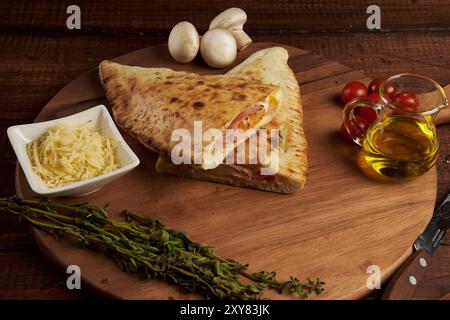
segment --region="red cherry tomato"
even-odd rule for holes
[[[360,107],[355,110],[355,115],[358,115],[366,119],[369,124],[374,122],[377,118],[377,113],[373,108],[367,107]],[[381,102],[381,98],[377,92],[372,92],[365,98],[372,101],[376,103],[380,103]]]
[[[381,102],[381,98],[379,94],[377,93],[379,92],[374,92],[370,93],[367,97],[367,99],[377,103],[380,103]]]
[[[371,93],[378,93],[381,84],[384,80],[384,78],[379,77],[374,79],[370,82],[370,83],[368,87],[368,92]]]
[[[341,93],[341,98],[343,103],[346,104],[351,100],[355,98],[362,98],[367,96],[368,94],[368,90],[366,85],[362,83],[357,81],[352,81],[354,82],[349,82],[343,89]]]
[[[341,126],[340,133],[341,137],[345,142],[352,143],[354,142],[352,138],[349,135],[347,130],[344,125],[344,123],[343,122]]]
[[[395,83],[391,82],[389,82],[385,84],[384,89],[386,98],[391,99],[398,93],[398,87]],[[380,77],[379,77],[372,80],[369,85],[368,88],[369,95],[373,93],[379,93],[379,91],[381,84],[385,79]]]
[[[349,122],[349,126],[348,124],[349,131],[345,128],[344,122],[341,126],[341,129],[340,134],[344,141],[350,142],[354,142],[353,137],[360,135],[361,131],[366,132],[369,126],[369,125],[368,121],[364,118],[358,115],[355,115],[355,122]]]
[[[400,93],[395,96],[393,101],[396,107],[408,112],[416,112],[418,109],[419,105],[419,101],[417,97],[414,93],[408,92],[403,92],[401,93]]]
[[[355,121],[358,128],[365,132],[368,129],[369,125],[368,121],[363,117],[356,115],[355,116]]]
[[[384,89],[385,94],[386,98],[390,99],[391,100],[395,97],[398,92],[398,87],[395,83],[391,82],[389,82],[385,84]]]
[[[369,124],[374,122],[377,118],[377,112],[373,109],[369,107],[360,107],[355,110],[355,115],[363,117]]]

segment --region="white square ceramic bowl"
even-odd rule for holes
[[[45,196],[78,196],[87,194],[95,191],[103,186],[135,168],[140,162],[138,158],[126,143],[117,128],[110,114],[104,105],[99,105],[82,112],[69,116],[49,121],[13,126],[8,128],[7,133],[16,155],[31,188],[35,193]],[[66,124],[80,124],[85,123],[91,120],[94,127],[98,127],[102,128],[102,133],[114,138],[117,142],[116,155],[120,164],[119,168],[103,175],[60,187],[49,188],[44,184],[39,176],[34,173],[26,148],[27,144],[41,135],[49,128],[59,123]]]

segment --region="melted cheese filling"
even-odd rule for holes
[[[231,121],[225,125],[225,129],[234,128],[240,129],[246,133],[245,141],[249,137],[247,134],[247,130],[251,128],[259,129],[270,122],[278,111],[283,100],[283,94],[282,90],[278,89],[266,98],[266,100],[257,104],[257,110],[248,114],[243,117],[242,114],[255,107],[254,105],[245,110]],[[223,153],[215,153],[215,151],[219,142],[216,140],[206,146],[203,151],[203,161],[201,165],[202,169],[206,170],[215,168],[221,164],[225,156],[235,148],[228,150],[225,144],[226,139],[223,137],[222,144],[224,151]]]

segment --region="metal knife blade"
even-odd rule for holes
[[[435,211],[433,216],[425,229],[422,233],[417,239],[414,244],[414,248],[417,250],[422,249],[430,255],[433,255],[441,242],[442,239],[446,233],[448,228],[450,227],[449,223],[450,219],[450,194],[448,194],[444,200]]]

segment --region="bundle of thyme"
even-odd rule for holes
[[[121,212],[126,221],[121,222],[109,218],[107,207],[98,207],[84,203],[72,205],[54,202],[48,199],[24,200],[14,197],[0,199],[0,212],[16,215],[39,228],[52,233],[56,236],[65,235],[72,237],[82,246],[94,249],[112,257],[120,268],[129,273],[143,273],[149,278],[163,279],[179,286],[182,290],[199,294],[208,299],[262,299],[265,289],[274,289],[281,293],[294,293],[305,299],[312,293],[320,294],[323,290],[321,281],[308,279],[304,284],[294,277],[286,281],[277,281],[275,272],[263,271],[251,274],[247,272],[247,266],[232,260],[217,257],[207,245],[194,242],[184,233],[168,229],[158,221],[126,211]],[[250,280],[251,284],[245,284],[240,281],[246,278]]]

